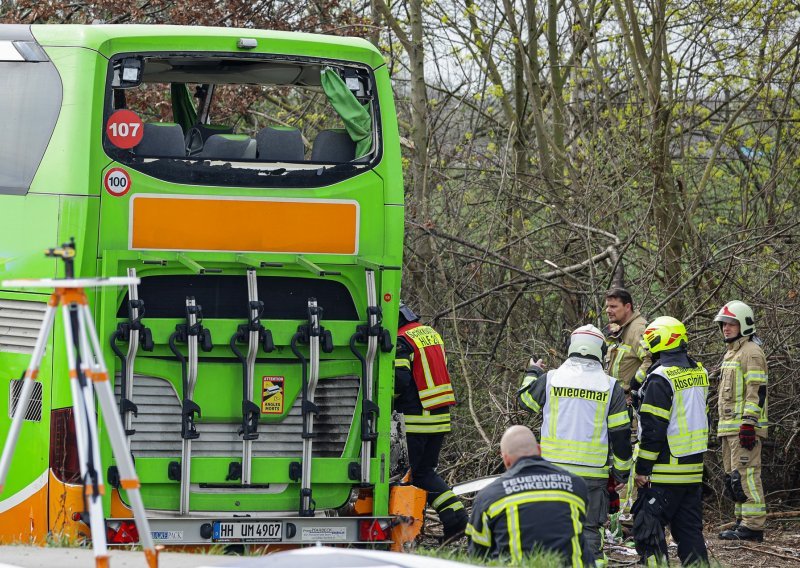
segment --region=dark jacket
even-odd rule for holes
[[[702,483],[704,451],[680,457],[673,456],[667,438],[667,431],[669,424],[669,417],[674,401],[673,389],[668,380],[653,372],[661,367],[667,369],[689,369],[702,368],[686,352],[684,347],[667,352],[661,353],[648,370],[647,377],[639,393],[643,393],[639,408],[640,440],[639,453],[635,467],[636,474],[653,476],[652,484],[673,484]],[[707,404],[705,406],[700,412],[707,412]]]
[[[503,475],[478,493],[474,502],[471,519],[466,531],[470,541],[469,550],[472,555],[510,558],[517,563],[522,556],[540,549],[560,553],[568,566],[594,566],[591,553],[585,545],[582,534],[587,498],[587,487],[583,479],[538,457],[521,458]],[[509,527],[509,516],[512,520]]]

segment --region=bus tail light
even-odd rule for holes
[[[107,540],[109,544],[133,544],[139,541],[138,531],[134,520],[125,521],[110,523],[107,526]]]
[[[56,478],[60,481],[66,483],[76,483],[80,481],[80,467],[74,417],[72,408],[64,408],[51,411],[50,456],[50,466]]]
[[[376,519],[360,520],[359,523],[359,540],[363,542],[369,542],[384,541],[389,538],[389,533],[388,529],[389,525],[388,521],[380,521]]]

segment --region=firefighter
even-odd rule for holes
[[[608,323],[604,330],[608,347],[606,358],[606,372],[619,381],[631,405],[631,396],[636,396],[651,362],[650,355],[641,343],[642,335],[647,323],[638,310],[635,311],[631,294],[623,288],[612,288],[606,294],[606,314]],[[636,489],[632,481],[618,490],[618,496],[622,507],[620,518],[625,527],[630,527],[630,505],[636,497]],[[632,442],[636,444],[638,423],[636,416],[632,415],[631,426]]]
[[[763,529],[766,518],[766,508],[761,480],[761,448],[767,433],[767,362],[759,340],[755,335],[755,324],[752,308],[740,301],[731,301],[721,308],[714,321],[719,323],[727,348],[722,365],[718,399],[719,421],[717,428],[723,451],[723,465],[725,473],[725,487],[723,493],[735,502],[736,526],[719,534],[720,538],[728,540],[746,540],[763,541]]]
[[[707,449],[708,425],[707,411],[708,375],[702,365],[690,358],[687,352],[688,339],[685,326],[673,317],[658,317],[646,327],[643,340],[654,360],[641,389],[639,451],[635,466],[635,482],[640,492],[632,510],[634,517],[633,531],[637,550],[646,566],[667,562],[667,547],[663,526],[669,525],[674,539],[678,545],[678,556],[684,565],[698,562],[707,563],[707,553],[702,532],[702,484],[704,455]]]
[[[609,323],[604,329],[607,338],[608,352],[606,357],[607,371],[609,375],[619,380],[627,395],[631,388],[635,388],[643,382],[645,374],[651,363],[650,356],[641,344],[642,335],[647,323],[638,310],[634,309],[632,298],[627,290],[620,288],[613,288],[606,293],[606,313]]]
[[[470,540],[469,552],[477,557],[510,558],[517,566],[524,556],[540,549],[562,555],[566,565],[574,567],[593,566],[592,556],[583,538],[582,527],[585,517],[587,494],[586,484],[580,477],[556,466],[541,457],[536,438],[528,427],[517,425],[509,428],[502,436],[500,450],[506,473],[476,494],[467,534]]]
[[[603,551],[603,532],[609,509],[609,473],[616,488],[624,485],[630,473],[632,450],[630,439],[630,419],[624,393],[619,381],[603,372],[602,364],[605,348],[605,339],[601,331],[593,325],[586,325],[578,328],[571,334],[567,360],[558,368],[545,374],[539,365],[533,364],[529,368],[519,393],[520,404],[534,413],[542,412],[541,452],[543,457],[554,464],[582,477],[588,488],[588,502],[583,534],[597,565],[602,567],[606,562]],[[609,443],[612,450],[613,462],[610,469],[608,463]]]
[[[446,355],[442,338],[433,328],[419,323],[419,317],[401,300],[395,364],[395,410],[404,415],[412,484],[428,492],[428,503],[436,510],[443,525],[443,539],[447,541],[461,534],[467,526],[468,517],[463,504],[436,471],[440,453],[445,436],[450,430],[450,407],[455,404],[455,398],[446,364]]]

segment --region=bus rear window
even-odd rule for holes
[[[330,62],[246,57],[171,54],[117,57],[110,62],[107,112],[104,135],[104,149],[115,160],[166,181],[211,185],[271,187],[325,185],[366,170],[378,154],[380,143],[372,74],[368,68]]]

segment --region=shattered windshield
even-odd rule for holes
[[[378,155],[380,143],[372,74],[367,67],[315,60],[195,55],[120,56],[112,60],[109,67],[108,96],[104,126],[104,148],[110,156],[121,163],[167,181],[208,185],[305,187],[333,183],[367,169]]]

